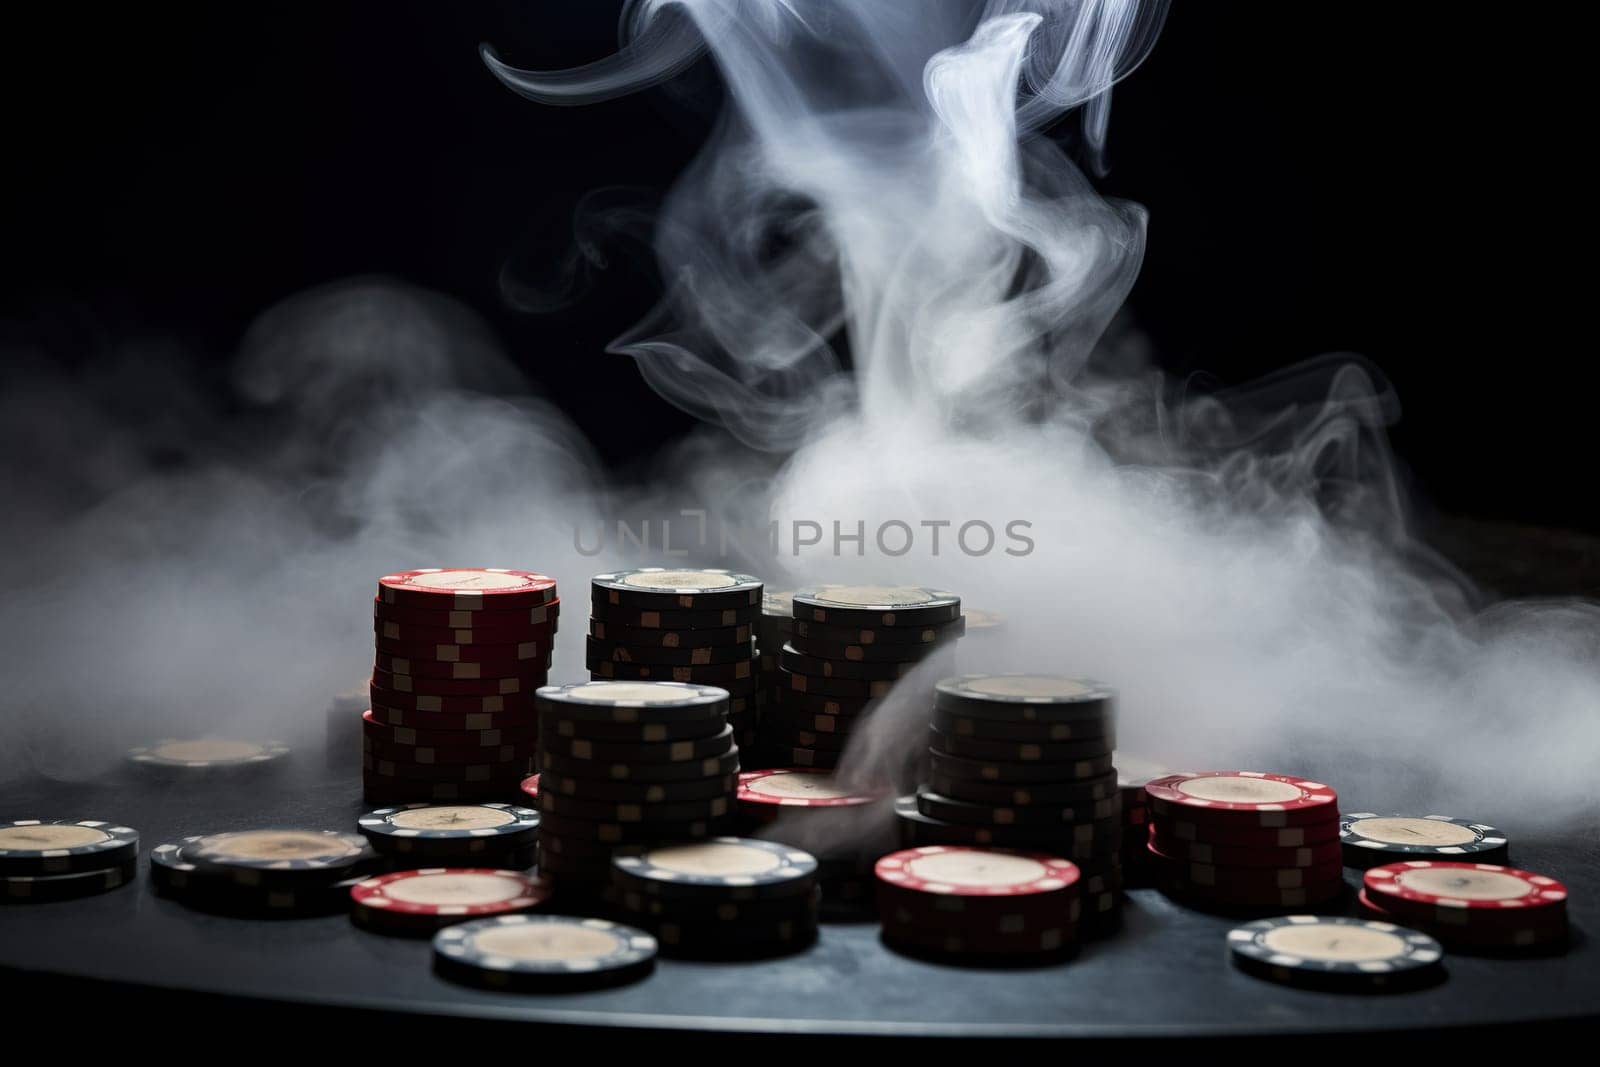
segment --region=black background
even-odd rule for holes
[[[384,273],[451,294],[485,315],[536,384],[574,416],[611,461],[628,461],[690,425],[602,347],[650,305],[656,283],[643,268],[621,266],[573,310],[534,318],[504,306],[496,279],[508,255],[554,255],[577,197],[604,184],[664,189],[694,152],[708,118],[660,92],[582,109],[547,109],[512,96],[481,67],[475,47],[490,40],[515,64],[559,68],[602,55],[615,45],[615,3],[603,2],[61,5],[12,23],[4,34],[5,154],[3,337],[81,366],[127,338],[174,337],[216,362],[226,358],[253,317],[283,296],[350,274]],[[1499,4],[1178,2],[1152,58],[1116,93],[1107,190],[1151,209],[1150,251],[1130,308],[1171,371],[1236,383],[1327,351],[1360,351],[1391,377],[1405,409],[1393,439],[1425,499],[1439,510],[1600,531],[1600,495],[1592,491],[1587,207],[1578,158],[1591,124],[1576,92],[1578,34],[1545,14],[1522,25]]]

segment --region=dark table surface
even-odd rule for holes
[[[1392,995],[1345,995],[1297,990],[1249,977],[1230,966],[1223,936],[1238,921],[1188,910],[1150,889],[1130,892],[1120,933],[1089,944],[1071,961],[1033,969],[969,969],[908,958],[883,946],[873,923],[828,924],[813,948],[788,958],[752,963],[661,962],[652,977],[623,988],[578,994],[534,995],[486,992],[451,984],[432,973],[429,944],[362,932],[344,916],[253,921],[198,913],[152,893],[147,874],[149,848],[186,834],[274,825],[353,829],[362,804],[354,771],[326,771],[320,754],[301,754],[284,774],[230,783],[163,784],[128,776],[94,787],[37,781],[0,787],[0,818],[105,818],[137,827],[143,838],[139,883],[106,894],[75,901],[0,907],[0,983],[19,991],[40,982],[186,998],[220,993],[233,1002],[365,1010],[442,1019],[494,1019],[663,1031],[1043,1037],[1241,1036],[1311,1032],[1345,1033],[1592,1019],[1600,1012],[1600,966],[1586,933],[1600,926],[1600,847],[1595,840],[1513,840],[1513,862],[1562,878],[1572,889],[1573,945],[1565,955],[1534,959],[1448,958],[1448,980],[1430,989]]]

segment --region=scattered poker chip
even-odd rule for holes
[[[375,597],[374,604],[374,617],[377,622],[455,630],[491,627],[496,629],[526,627],[547,627],[553,630],[558,629],[560,608],[559,599],[532,607],[501,610],[459,610],[444,608],[413,608],[394,605]]]
[[[542,687],[537,694],[540,708],[570,719],[631,723],[693,721],[720,718],[726,714],[729,693],[720,687],[669,682],[594,682]]]
[[[56,875],[96,871],[113,867],[136,858],[140,839],[137,831],[129,827],[97,820],[16,820],[0,822],[0,876]]]
[[[1108,755],[1069,762],[1039,763],[988,760],[980,761],[951,756],[931,749],[929,755],[931,769],[934,774],[973,781],[1011,783],[1046,783],[1077,782],[1102,777],[1113,772],[1112,756]]]
[[[1290,776],[1240,771],[1180,772],[1151,780],[1144,786],[1153,812],[1202,823],[1272,827],[1298,826],[1331,820],[1337,824],[1337,793],[1326,784]]]
[[[524,641],[512,644],[461,644],[441,643],[415,644],[389,640],[381,637],[375,638],[375,648],[379,654],[399,662],[422,662],[443,665],[452,663],[460,665],[477,664],[483,674],[503,672],[516,673],[530,661],[548,662],[552,647],[548,641]],[[397,673],[420,673],[415,670]]]
[[[1043,763],[1066,763],[1109,755],[1115,747],[1115,738],[1110,735],[1083,740],[1059,742],[1007,741],[947,734],[935,728],[929,728],[930,748],[952,756],[983,761]]]
[[[613,627],[681,631],[722,629],[754,626],[759,614],[756,608],[738,608],[668,611],[627,606],[593,605],[590,632],[597,621],[608,631]]]
[[[777,842],[735,837],[718,837],[702,842],[621,850],[612,857],[613,868],[619,887],[652,896],[708,900],[733,900],[782,897],[810,893],[814,886],[819,862],[810,853]]]
[[[941,680],[934,686],[934,702],[937,709],[963,717],[1031,722],[1052,722],[1064,720],[1108,718],[1114,714],[1115,692],[1102,683],[1087,679],[1037,674],[969,674]]]
[[[1531,915],[1565,915],[1568,889],[1555,878],[1515,868],[1481,863],[1411,860],[1373,868],[1364,872],[1363,883],[1368,896],[1385,908],[1404,917],[1418,916],[1443,924],[1495,923],[1512,914],[1520,921]]]
[[[290,754],[288,746],[278,742],[258,742],[219,738],[198,738],[185,740],[162,740],[150,745],[130,749],[126,757],[133,763],[144,767],[182,771],[235,770],[272,764]]]
[[[502,727],[509,724],[505,718],[498,722],[486,719],[464,720],[457,726],[452,724],[457,716],[506,716],[519,718],[532,712],[534,705],[534,693],[474,695],[432,695],[397,691],[369,684],[369,700],[376,720],[397,725],[414,725],[420,728],[438,723],[438,728],[482,729]],[[399,722],[395,715],[434,716],[433,723],[415,719]]]
[[[525,912],[541,906],[553,894],[549,879],[529,876],[518,871],[480,868],[426,868],[385,874],[358,882],[350,890],[353,920],[367,928],[387,932],[414,934],[434,931],[456,922]]]
[[[862,699],[881,698],[890,692],[894,684],[894,680],[882,680],[874,681],[827,677],[803,674],[780,666],[778,674],[781,688],[808,694]]]
[[[385,575],[378,580],[378,598],[385,604],[428,610],[467,611],[529,609],[542,606],[557,597],[556,581],[544,575],[533,572],[494,568],[428,568]]]
[[[936,771],[928,778],[931,791],[950,798],[978,804],[1023,806],[1040,805],[1055,805],[1070,806],[1086,804],[1118,796],[1117,777],[1112,773],[1083,780],[1063,783],[1005,783],[958,777]]]
[[[375,687],[393,692],[442,697],[482,697],[515,695],[535,691],[543,684],[544,668],[531,668],[528,674],[506,677],[484,678],[442,678],[396,673],[375,665],[371,683]]]
[[[394,748],[437,748],[469,750],[483,748],[492,748],[508,744],[519,745],[532,742],[537,738],[536,728],[530,719],[525,718],[518,725],[489,729],[460,729],[446,730],[395,725],[380,721],[369,708],[362,715],[365,736],[383,746]]]
[[[1114,720],[1110,717],[1048,721],[1032,721],[974,718],[934,709],[931,719],[932,728],[952,737],[1014,742],[1067,742],[1090,741],[1111,736],[1114,732]]]
[[[863,806],[879,802],[885,794],[864,793],[841,786],[833,774],[821,770],[801,768],[781,768],[743,772],[739,776],[736,800],[748,810],[769,815],[788,808],[834,808]]]
[[[461,855],[482,852],[513,850],[536,843],[540,820],[539,811],[506,803],[487,803],[464,805],[437,805],[418,802],[375,809],[358,818],[358,827],[378,851],[396,855]]]
[[[297,882],[325,884],[373,860],[374,852],[361,834],[316,830],[275,829],[230,832],[203,836],[183,848],[184,859],[197,868],[248,887],[272,884],[293,885]]]
[[[736,774],[739,768],[738,749],[734,748],[726,753],[704,759],[673,763],[633,764],[622,762],[605,763],[564,757],[548,751],[541,751],[538,756],[538,767],[541,773],[580,779],[599,779],[612,781],[651,782],[685,781],[699,778],[722,777]]]
[[[893,681],[906,675],[916,668],[917,662],[847,660],[823,658],[800,652],[792,643],[787,643],[780,649],[779,662],[781,667],[795,674],[826,678],[839,678],[863,681]]]
[[[961,637],[965,633],[964,620],[958,619],[940,624],[912,626],[865,626],[853,624],[831,624],[798,619],[792,621],[792,637],[838,645],[875,647],[891,645],[922,647],[925,653],[928,647]]]
[[[748,656],[738,661],[689,666],[587,659],[585,665],[596,679],[647,681],[662,681],[716,685],[728,689],[730,693],[741,690],[740,682],[755,683],[755,660]]]
[[[419,683],[440,680],[498,682],[544,677],[550,666],[548,650],[541,652],[535,649],[535,655],[524,659],[467,662],[426,659],[408,659],[390,655],[381,651],[374,653],[375,670],[410,679],[413,688],[417,688]]]
[[[1152,851],[1182,862],[1250,868],[1324,867],[1341,862],[1341,848],[1335,840],[1294,847],[1245,847],[1221,845],[1166,838],[1157,825],[1147,837]]]
[[[492,626],[478,625],[463,627],[416,626],[374,618],[375,640],[405,647],[449,646],[514,646],[531,643],[547,649],[552,647],[556,630],[552,624],[533,625],[517,624]]]
[[[1359,865],[1391,863],[1402,857],[1419,859],[1469,856],[1478,863],[1504,858],[1508,845],[1506,834],[1492,826],[1438,815],[1417,816],[1347,813],[1340,816],[1340,836],[1347,860],[1354,860]]]
[[[800,590],[792,595],[793,613],[797,620],[823,624],[886,627],[916,627],[951,622],[960,616],[960,598],[954,594],[920,587],[892,586],[857,586],[835,585]]]
[[[574,989],[619,984],[640,979],[651,971],[658,949],[657,940],[645,931],[600,919],[523,914],[471,921],[446,927],[435,935],[433,943],[435,967],[443,977],[493,989]]]
[[[672,610],[743,608],[759,608],[762,604],[764,582],[754,577],[717,569],[694,569],[639,568],[610,574],[595,575],[591,580],[591,598],[595,606],[633,606]]]
[[[1032,805],[1024,806],[1001,806],[976,804],[947,797],[924,790],[917,794],[918,809],[925,815],[946,821],[981,826],[1006,826],[1055,827],[1059,832],[1080,824],[1095,824],[1119,815],[1119,801],[1114,796],[1079,806]]]
[[[903,673],[928,656],[931,649],[925,643],[877,644],[850,644],[823,640],[792,633],[782,642],[794,650],[797,656],[839,664],[897,669]],[[807,669],[802,664],[798,669]]]
[[[1254,848],[1297,848],[1338,840],[1338,822],[1332,819],[1318,824],[1277,828],[1248,825],[1237,827],[1210,825],[1187,821],[1181,818],[1165,818],[1160,821],[1159,829],[1164,838],[1188,842],[1198,842],[1222,846]]]
[[[540,790],[571,797],[632,804],[671,804],[729,796],[736,789],[736,778],[732,773],[679,781],[659,782],[614,781],[553,775],[536,775],[524,780],[524,791],[532,790],[535,796]]]
[[[720,717],[710,716],[680,721],[642,722],[613,722],[588,718],[574,719],[555,712],[546,711],[538,715],[538,731],[543,737],[585,739],[604,742],[636,744],[694,740],[717,736],[725,725]]]
[[[1250,973],[1284,983],[1369,989],[1410,986],[1415,980],[1436,977],[1444,954],[1439,942],[1425,933],[1389,923],[1341,917],[1294,915],[1250,922],[1229,932],[1227,940],[1235,965]]]
[[[734,732],[732,726],[726,726],[719,733],[708,737],[678,741],[630,743],[606,741],[572,737],[548,736],[543,739],[544,750],[568,758],[609,762],[616,761],[642,763],[674,763],[688,761],[701,761],[724,754],[734,748]]]
[[[729,664],[752,660],[755,655],[751,641],[718,645],[673,646],[653,645],[634,645],[590,637],[585,638],[586,662],[636,663],[663,666],[706,666],[716,664]]]
[[[684,650],[702,648],[744,647],[749,645],[753,636],[752,626],[744,625],[715,629],[675,630],[655,628],[635,628],[612,624],[599,619],[590,619],[589,637],[597,642],[630,648],[637,652],[649,649]]]
[[[0,877],[0,903],[30,903],[72,899],[106,892],[133,881],[136,877],[137,863],[135,859],[125,859],[105,867],[68,873],[27,875],[21,874]]]

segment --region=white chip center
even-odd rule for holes
[[[396,901],[414,904],[446,906],[468,906],[489,904],[518,898],[526,894],[526,887],[520,880],[500,875],[453,873],[449,874],[417,875],[390,882],[383,887],[384,895]]]
[[[528,962],[580,962],[603,958],[615,952],[623,943],[617,935],[596,928],[552,923],[532,923],[491,927],[471,937],[471,944],[478,950]]]
[[[108,840],[110,836],[95,828],[75,825],[35,825],[0,828],[0,850],[39,851],[72,848],[94,844]]]
[[[647,682],[629,683],[622,682],[582,685],[566,691],[566,696],[575,700],[607,704],[621,702],[645,704],[680,704],[691,699],[699,699],[699,694],[677,685]]]
[[[910,587],[870,586],[831,586],[817,590],[815,596],[817,600],[858,607],[881,607],[887,609],[925,604],[935,599],[926,589]]]
[[[1437,847],[1460,846],[1470,844],[1477,840],[1477,834],[1469,828],[1430,819],[1406,817],[1386,817],[1357,820],[1351,823],[1351,830],[1365,838],[1392,844]]]
[[[746,782],[745,787],[749,792],[783,798],[841,799],[853,796],[851,792],[840,787],[832,775],[808,774],[780,772]]]
[[[738,583],[728,574],[705,571],[684,570],[680,571],[659,571],[630,574],[621,579],[621,584],[638,588],[682,591],[695,590],[713,590],[733,586]]]
[[[962,688],[977,694],[999,697],[1072,700],[1084,698],[1096,691],[1076,679],[1053,676],[1019,675],[998,675],[969,679],[962,684]]]
[[[467,570],[452,570],[419,575],[411,579],[409,584],[421,589],[467,590],[506,589],[516,588],[535,584],[530,579],[512,574]]]
[[[514,822],[515,818],[504,810],[474,805],[445,806],[441,805],[414,809],[396,813],[388,818],[393,826],[405,829],[470,830],[498,827]]]
[[[1391,933],[1367,927],[1327,924],[1308,924],[1281,927],[1267,932],[1261,940],[1264,945],[1276,952],[1312,960],[1332,962],[1356,962],[1391,959],[1405,955],[1406,947],[1404,939]]]
[[[206,851],[235,859],[269,861],[331,858],[352,853],[356,850],[348,843],[328,835],[299,831],[246,831],[216,835],[202,840],[201,845]]]
[[[1302,798],[1302,791],[1294,785],[1269,779],[1225,775],[1188,779],[1178,784],[1178,790],[1186,795],[1207,801],[1248,804],[1282,804]]]
[[[1526,881],[1513,875],[1490,871],[1447,868],[1416,868],[1406,870],[1396,875],[1395,882],[1408,889],[1447,898],[1488,901],[1517,899],[1529,896],[1533,889]]]
[[[743,845],[718,842],[676,846],[652,850],[644,857],[650,865],[685,875],[704,877],[754,876],[768,872],[780,866],[780,857],[766,850]]]
[[[1051,872],[1037,861],[1024,857],[991,852],[953,851],[920,856],[905,864],[905,870],[920,880],[962,887],[989,888],[1026,885],[1048,877]]]
[[[170,741],[153,747],[150,751],[150,755],[167,760],[189,762],[223,761],[246,759],[263,754],[266,750],[263,746],[251,742],[211,738],[203,739]]]

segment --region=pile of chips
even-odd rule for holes
[[[1371,868],[1365,872],[1360,899],[1363,908],[1375,916],[1419,928],[1454,949],[1492,952],[1555,951],[1568,942],[1567,888],[1550,876],[1493,864],[1452,861],[1411,860]]]
[[[28,820],[0,821],[0,903],[20,903],[60,900],[92,895],[120,887],[135,878],[139,843],[139,832],[129,827],[96,820]]]

